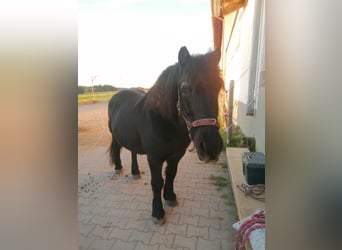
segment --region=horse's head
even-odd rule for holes
[[[179,52],[178,58],[181,71],[178,86],[178,108],[179,112],[183,117],[187,124],[190,135],[193,140],[200,160],[207,162],[214,160],[216,161],[223,147],[223,143],[220,135],[218,131],[219,125],[217,121],[218,111],[218,98],[219,92],[223,85],[223,81],[218,66],[221,54],[219,49],[204,55],[192,56],[191,57],[186,47],[182,47]]]

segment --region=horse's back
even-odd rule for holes
[[[108,107],[109,129],[112,134],[113,138],[122,146],[130,150],[138,153],[142,153],[142,148],[140,140],[139,129],[139,101],[143,98],[144,94],[142,91],[135,89],[129,89],[121,91],[113,96],[110,101]]]
[[[137,89],[132,88],[132,89],[123,90],[112,96],[111,100],[109,102],[109,111],[115,111],[115,110],[127,105],[130,106],[136,104],[144,95],[145,94],[141,91]]]

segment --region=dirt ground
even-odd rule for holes
[[[95,104],[89,104],[79,105],[78,110],[79,110],[78,115],[78,145],[83,147],[84,146],[103,146],[108,147],[111,141],[110,134],[107,124],[108,123],[107,114],[107,102],[100,102]]]

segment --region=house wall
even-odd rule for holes
[[[256,150],[265,153],[265,82],[264,78],[265,68],[264,57],[265,59],[264,12],[264,0],[249,0],[245,7],[224,16],[223,27],[222,49],[223,54],[222,61],[223,75],[225,79],[226,89],[229,89],[229,84],[232,79],[235,83],[234,90],[235,108],[234,123],[238,125],[246,136],[254,137],[256,141]],[[247,115],[247,105],[251,105],[254,111],[254,115]]]

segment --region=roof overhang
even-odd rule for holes
[[[214,48],[221,48],[222,36],[223,20],[225,15],[227,15],[247,5],[248,0],[211,0],[212,22],[213,28]]]

